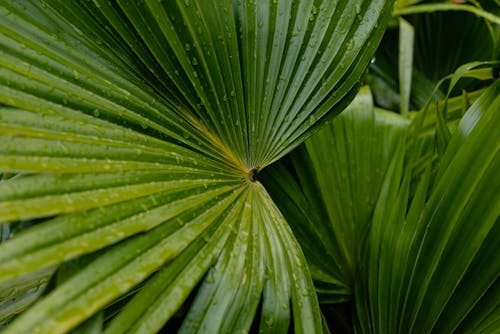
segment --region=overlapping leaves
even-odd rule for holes
[[[8,330],[13,333],[40,332],[58,333],[68,331],[89,317],[86,327],[101,328],[105,315],[119,313],[119,297],[128,301],[121,314],[107,321],[107,332],[157,332],[200,285],[180,331],[217,332],[248,331],[256,316],[263,331],[287,332],[292,312],[295,332],[320,332],[321,324],[317,300],[302,252],[286,223],[262,186],[253,180],[256,171],[276,160],[303,141],[315,127],[342,110],[356,93],[356,85],[380,39],[391,5],[391,1],[121,1],[74,2],[50,0],[21,3],[8,1],[0,6],[0,107],[0,170],[17,175],[0,183],[0,220],[18,225],[28,222],[36,226],[23,230],[0,246],[0,277],[1,305],[11,305],[12,312],[0,313],[4,319],[24,309],[39,296],[12,303],[12,297],[21,296],[44,283],[60,265],[75,258],[83,267],[55,283],[56,288],[12,322]]]
[[[499,181],[498,177],[500,140],[498,133],[500,118],[498,113],[500,81],[496,80],[467,111],[456,128],[451,127],[444,154],[440,156],[438,147],[442,131],[449,131],[435,116],[433,136],[429,136],[429,118],[422,112],[411,121],[399,115],[375,109],[371,106],[369,92],[359,95],[351,107],[291,156],[288,167],[273,166],[265,180],[273,197],[303,244],[306,257],[324,302],[337,302],[354,298],[355,312],[353,320],[357,333],[489,333],[498,327],[498,276],[500,268],[496,255],[499,245],[498,233],[500,212]],[[449,109],[456,109],[454,101]],[[316,254],[323,254],[321,262]]]
[[[290,155],[294,173],[290,173],[284,163],[274,165],[265,172],[264,182],[303,244],[303,248],[310,265],[313,278],[324,302],[337,302],[350,299],[353,293],[354,281],[361,254],[361,248],[370,230],[372,216],[389,163],[405,138],[410,121],[398,115],[374,108],[369,88],[364,87],[349,107],[339,116],[297,150]],[[323,254],[320,258],[316,254]]]
[[[499,179],[495,176],[498,169],[500,143],[497,130],[500,120],[498,116],[500,82],[496,81],[467,111],[453,135],[438,168],[434,182],[429,182],[431,166],[422,175],[411,202],[408,202],[410,184],[411,166],[404,168],[402,159],[394,161],[384,185],[384,195],[393,201],[378,201],[366,255],[366,266],[361,271],[362,281],[370,283],[360,284],[360,296],[368,297],[358,303],[359,325],[365,331],[391,333],[430,333],[475,332],[481,327],[486,333],[498,317],[498,313],[494,311],[498,304],[497,280],[500,269],[498,262],[494,260],[499,241],[498,236],[499,198],[497,190],[500,186]]]

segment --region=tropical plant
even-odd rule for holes
[[[305,253],[327,319],[334,319],[328,324],[337,332],[378,333],[497,333],[500,327],[498,278],[500,267],[495,259],[500,247],[499,224],[500,220],[499,133],[499,83],[490,65],[498,63],[499,52],[500,28],[487,29],[489,24],[480,19],[460,13],[449,15],[447,22],[460,22],[456,29],[476,27],[473,42],[483,46],[476,54],[475,63],[467,51],[458,52],[451,57],[458,70],[437,83],[441,68],[431,64],[451,58],[446,55],[467,36],[458,32],[455,39],[446,34],[448,48],[441,44],[439,51],[417,50],[415,54],[435,53],[435,57],[420,56],[412,67],[413,40],[429,45],[435,40],[445,40],[436,27],[443,23],[442,13],[433,13],[406,21],[399,18],[399,36],[389,29],[377,52],[368,81],[382,104],[397,108],[397,113],[375,107],[369,87],[363,88],[351,105],[344,112],[298,149],[264,172],[263,181],[294,231]],[[430,98],[444,98],[441,102],[429,105]],[[420,112],[407,112],[410,106],[424,109]],[[481,82],[463,77],[485,80]]]
[[[499,45],[498,8],[457,4],[471,25],[480,25],[484,53],[455,58],[450,70],[428,64],[412,47],[425,45],[425,32],[449,13],[420,14],[388,22],[393,16],[451,9],[437,4],[386,1],[274,0],[9,1],[0,3],[0,223],[0,323],[7,333],[155,333],[160,331],[201,332],[315,332],[408,333],[494,332],[500,325],[499,258],[494,256],[500,247],[500,180],[499,176],[500,80],[495,79]],[[398,110],[380,109],[393,107],[384,96],[396,98]],[[443,101],[429,104],[436,97]]]

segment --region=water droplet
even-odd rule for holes
[[[98,109],[94,109],[96,110],[93,110],[93,114],[95,117],[99,117],[100,115],[100,111]]]
[[[73,71],[73,76],[76,80],[80,79],[80,73],[78,71],[74,70]]]
[[[190,51],[191,49],[191,45],[188,43],[186,43],[185,46],[184,45],[186,51]]]
[[[215,282],[214,273],[213,275],[213,270],[209,270],[206,276],[205,281],[207,283],[213,283]]]
[[[356,14],[360,14],[361,10],[361,8],[359,4],[358,3],[355,7]]]
[[[64,153],[67,154],[69,153],[69,149],[67,148],[68,147],[63,144],[65,143],[59,142],[59,144]]]
[[[192,65],[196,66],[197,64],[198,66],[198,62],[197,58],[193,57],[192,61]]]

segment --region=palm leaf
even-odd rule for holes
[[[285,164],[272,166],[263,180],[299,238],[311,268],[312,274],[323,301],[334,302],[351,298],[355,274],[363,242],[370,228],[372,215],[388,165],[396,149],[404,139],[409,123],[407,119],[374,107],[369,89],[364,87],[349,107],[338,117],[303,145],[297,152],[293,152],[290,157],[294,172],[289,172]]]
[[[413,108],[419,110],[426,106],[430,98],[443,99],[446,93],[447,86],[443,85],[436,92],[435,87],[441,79],[467,63],[479,61],[497,60],[499,50],[497,45],[500,40],[498,25],[491,26],[487,20],[464,11],[473,6],[463,4],[424,4],[421,8],[429,8],[429,12],[442,5],[454,7],[465,12],[438,12],[406,16],[414,30],[414,47],[407,45],[401,49],[402,43],[408,42],[408,28],[404,29],[407,25],[400,26],[400,30],[388,29],[385,34],[382,43],[383,47],[379,48],[371,65],[371,87],[378,104],[388,109],[399,110],[399,101],[405,102],[408,91],[398,88],[404,84],[406,88],[410,83],[403,80],[398,76],[402,75],[411,80],[410,102]],[[453,91],[452,96],[458,95],[464,90],[471,91],[482,86],[477,80],[467,79],[461,81]],[[414,60],[413,73],[410,77],[403,71],[394,65],[399,60],[409,60],[411,54]],[[399,1],[392,15],[406,15],[406,9],[411,10],[420,6],[408,6],[403,2]],[[489,7],[492,14],[499,9],[498,5],[492,3]],[[411,67],[405,66],[406,71],[410,71]],[[387,98],[392,95],[392,99]]]
[[[364,88],[348,109],[291,155],[290,159],[267,170],[264,182],[301,242],[322,303],[338,303],[355,297],[354,329],[359,333],[441,333],[490,331],[498,324],[498,261],[493,260],[498,249],[499,185],[495,172],[498,168],[498,126],[499,80],[478,97],[462,118],[463,98],[455,98],[437,105],[439,113],[448,102],[452,122],[440,124],[440,117],[431,116],[431,110],[410,116],[413,120],[372,107],[370,92]],[[444,155],[435,154],[443,131],[451,132]]]
[[[90,318],[83,326],[90,330],[103,324],[100,311],[142,285],[117,317],[109,322],[108,332],[158,332],[199,286],[181,331],[248,331],[258,314],[260,330],[286,332],[293,317],[295,332],[321,332],[321,317],[306,262],[291,230],[263,187],[255,179],[256,172],[293,149],[325,121],[340,112],[354,96],[358,82],[381,37],[392,5],[391,1],[312,1],[290,2],[215,1],[73,2],[51,0],[40,2],[4,2],[0,7],[0,104],[0,170],[20,176],[0,182],[0,220],[12,223],[34,219],[32,228],[25,229],[0,246],[0,291],[8,296],[25,282],[37,285],[34,276],[46,278],[63,263],[87,255],[92,259],[12,322],[8,329],[12,333],[41,332],[64,333]]]

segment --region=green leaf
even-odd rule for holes
[[[111,5],[97,0],[95,4],[70,4],[56,0],[47,2],[49,9],[33,4],[21,9],[16,5],[7,3],[5,25],[9,47],[5,57],[7,84],[4,101],[25,109],[57,109],[67,115],[70,109],[76,109],[143,132],[141,126],[161,136],[168,136],[213,155],[230,155],[232,161],[239,159],[246,168],[262,167],[275,160],[302,140],[308,128],[328,114],[332,116],[340,110],[330,112],[354,88],[381,36],[380,18],[388,18],[390,1],[357,1],[354,13],[344,3],[303,1],[299,3],[263,3],[259,5],[236,2],[234,6],[228,3],[189,2],[162,4],[151,0],[135,4],[120,2]],[[148,68],[144,73],[132,72],[111,46],[116,44],[116,38],[122,40],[129,56],[134,55],[141,64],[140,69]],[[141,80],[155,87],[159,80],[168,93],[160,92],[161,102]],[[56,28],[65,31],[55,41],[44,31]],[[270,60],[258,64],[256,54]],[[119,77],[117,69],[124,69],[126,78]],[[209,148],[201,142],[203,137],[209,140]],[[96,22],[108,22],[107,30]],[[49,12],[61,19],[47,18]],[[98,41],[90,40],[89,36],[99,36]],[[43,82],[48,83],[52,90],[48,90]],[[35,61],[34,52],[41,54]],[[45,102],[38,98],[43,93]],[[215,9],[216,15],[208,15]],[[326,100],[334,90],[334,96]],[[241,27],[242,35],[236,34]]]
[[[12,333],[90,331],[109,324],[105,331],[160,331],[191,295],[194,299],[181,330],[248,331],[253,324],[264,331],[287,332],[292,322],[296,333],[321,332],[322,324],[317,298],[302,250],[277,207],[254,177],[259,170],[289,152],[327,120],[339,113],[354,97],[360,79],[379,42],[391,10],[392,1],[246,1],[76,1],[48,0],[23,2],[9,1],[0,4],[0,189],[0,220],[20,227],[20,232],[0,245],[0,290],[7,300],[17,289],[35,283],[63,265],[87,255],[91,260],[67,280],[51,288],[34,305],[13,320],[7,330]],[[131,303],[113,319],[100,318],[111,303]],[[17,223],[32,219],[29,229]],[[4,179],[3,173],[16,173],[17,177]],[[115,314],[121,307],[109,306]]]
[[[291,154],[292,173],[282,164],[268,169],[264,183],[269,186],[270,192],[298,236],[311,268],[319,292],[324,295],[324,300],[336,301],[349,298],[352,293],[353,281],[363,242],[370,228],[371,218],[388,164],[398,145],[404,139],[409,120],[398,115],[374,108],[369,88],[364,87],[351,105],[344,112],[308,141],[297,151]]]
[[[498,178],[495,174],[499,167],[499,144],[497,130],[500,120],[498,116],[500,82],[496,81],[468,110],[454,133],[438,169],[436,183],[429,191],[429,196],[424,207],[421,202],[426,190],[417,190],[412,206],[423,209],[410,209],[405,220],[404,206],[408,200],[408,177],[403,178],[399,186],[396,178],[389,176],[385,183],[394,184],[386,197],[380,197],[377,206],[391,208],[380,213],[381,219],[374,220],[366,254],[367,268],[361,272],[360,282],[370,282],[360,284],[357,308],[360,329],[365,331],[381,333],[452,333],[460,327],[473,328],[481,323],[481,319],[498,300],[498,291],[491,287],[495,284],[500,269],[499,262],[492,257],[498,244],[498,221],[500,203]],[[483,308],[484,314],[474,308]],[[378,279],[378,284],[372,282]]]
[[[444,85],[435,90],[435,85],[444,77],[455,71],[463,64],[479,61],[497,60],[499,55],[498,42],[500,38],[498,26],[492,26],[484,19],[468,13],[456,12],[439,12],[408,16],[404,18],[414,27],[415,33],[414,49],[412,53],[414,62],[410,97],[411,109],[423,109],[427,104],[429,99],[443,99],[448,87]],[[404,53],[408,53],[410,49],[406,48],[399,52],[399,43],[402,37],[396,29],[388,29],[382,41],[382,46],[377,51],[373,62],[370,67],[371,71],[371,80],[370,85],[374,92],[375,99],[380,106],[397,111],[399,109],[400,99],[398,94],[402,92],[398,84],[399,80],[398,67],[394,65],[402,57]],[[458,96],[463,90],[472,91],[485,86],[476,80],[465,79],[456,86],[450,96]],[[472,76],[469,72],[470,77],[481,80],[495,79],[486,68]],[[406,9],[403,2],[397,1],[395,13],[401,8]],[[489,4],[492,13],[499,9],[498,4]],[[443,5],[441,4],[426,4],[425,6]],[[464,4],[457,4],[452,6],[462,7]],[[478,1],[473,4],[478,5]]]
[[[483,10],[479,7],[474,6],[465,4],[456,4],[443,3],[439,4],[429,4],[417,5],[394,9],[393,15],[405,15],[423,13],[442,11],[464,11],[472,13],[489,21],[493,23],[500,24],[500,17],[497,16],[490,12]]]
[[[414,27],[404,19],[400,18],[399,21],[399,30],[400,34],[399,43],[399,59],[398,63],[399,67],[399,80],[401,100],[400,110],[401,114],[405,115],[409,112],[412,78],[414,46]]]

